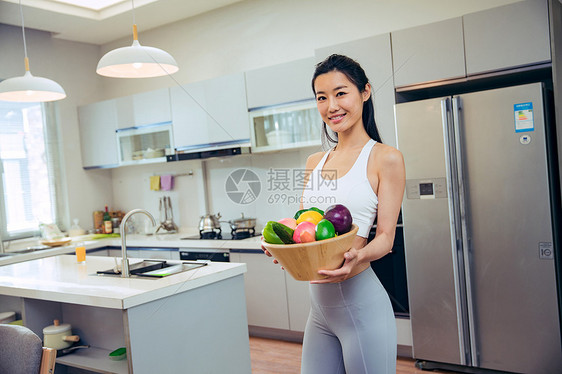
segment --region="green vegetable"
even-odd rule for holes
[[[294,244],[293,235],[294,230],[287,226],[278,222],[273,222],[272,225],[273,230],[278,236],[282,241],[285,244]]]
[[[109,238],[115,238],[120,237],[120,234],[118,233],[114,233],[110,234],[94,234],[91,238],[91,240],[95,240]]]
[[[319,213],[323,216],[324,215],[324,211],[316,207],[312,207],[307,210],[310,210],[315,211]]]
[[[272,244],[284,244],[283,242],[275,232],[272,227],[272,223],[278,223],[274,221],[269,221],[264,228],[262,234],[266,242]]]
[[[327,239],[332,238],[336,235],[334,226],[331,222],[326,219],[321,219],[323,220],[319,221],[316,227],[316,240],[323,240]]]
[[[294,216],[295,221],[297,219],[298,219],[301,214],[309,210],[307,209],[304,209],[297,211]]]

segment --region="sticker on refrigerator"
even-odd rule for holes
[[[532,102],[514,104],[515,131],[516,132],[521,132],[534,131],[533,109]]]

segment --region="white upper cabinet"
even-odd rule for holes
[[[466,66],[468,75],[551,61],[547,0],[528,0],[466,15],[463,17],[464,25],[464,38],[466,54]]]
[[[314,57],[299,60],[250,71],[246,72],[246,83],[248,102],[248,109],[250,113],[250,123],[252,146],[252,153],[284,150],[321,145],[320,126],[322,122],[317,110],[311,85],[315,62]]]
[[[246,72],[246,81],[248,108],[252,109],[289,103],[297,101],[301,101],[314,98],[311,86],[311,81],[314,70],[314,58],[308,58],[295,61],[249,71]]]
[[[395,86],[398,87],[439,80],[466,77],[465,66],[462,18],[458,17],[452,19],[397,31],[391,33],[394,77]]]
[[[118,166],[118,158],[116,138],[117,120],[117,114],[115,100],[109,100],[88,105],[78,107],[80,137],[82,164],[84,168],[103,167],[113,167]]]
[[[170,92],[169,88],[162,89],[146,92],[116,99],[118,126],[119,129],[149,125],[158,124],[171,121]]]
[[[249,143],[250,139],[248,116],[246,100],[246,91],[243,73],[238,73],[208,80],[170,88],[171,96],[171,105],[174,139],[175,146],[178,151],[193,149],[220,147],[224,145],[238,143]]]
[[[117,125],[118,129],[130,128],[135,126],[134,105],[133,96],[124,96],[126,97],[121,97],[114,100],[116,106],[117,116]]]
[[[281,105],[264,107],[250,112],[250,124],[252,153],[276,151],[315,146],[321,145],[321,128],[322,120],[318,112],[315,101],[309,100],[307,101]]]
[[[391,33],[395,87],[399,87],[465,77],[489,72],[498,71],[547,62],[551,61],[548,11],[547,0],[527,0],[465,15],[461,17],[398,31]]]
[[[357,61],[364,69],[370,81],[372,88],[372,96],[374,100],[375,114],[375,119],[383,142],[392,146],[396,146],[394,123],[394,105],[395,103],[391,45],[389,33],[379,35],[350,42],[315,50],[315,58],[317,63],[323,60],[330,55],[335,53],[345,55]]]

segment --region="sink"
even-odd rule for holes
[[[207,265],[207,262],[189,261],[177,261],[155,260],[143,260],[142,262],[131,264],[129,269],[131,278],[160,279],[172,275],[181,273],[202,267]],[[96,275],[105,276],[116,276],[121,277],[121,272],[114,268],[106,270],[98,271]]]
[[[178,264],[167,264],[163,268],[144,272],[137,274],[140,276],[151,277],[155,277],[159,278],[166,277],[170,275],[181,273],[208,265],[206,262],[183,262]]]
[[[163,260],[162,261],[158,260],[144,260],[140,262],[129,265],[130,274],[135,275],[139,273],[163,268],[167,262]],[[115,268],[102,271],[98,271],[97,274],[117,275],[121,274],[120,270]]]

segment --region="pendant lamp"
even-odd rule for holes
[[[134,19],[134,1],[132,0],[133,20],[133,41],[132,46],[119,48],[106,53],[99,61],[96,71],[100,75],[117,78],[142,78],[155,77],[173,74],[179,70],[177,63],[171,55],[160,49],[141,45],[138,40],[137,26]]]
[[[24,21],[21,0],[19,2],[23,37],[24,51],[25,75],[7,79],[0,82],[0,101],[25,102],[42,102],[59,100],[65,98],[66,94],[62,87],[57,83],[49,79],[41,77],[36,77],[31,74],[29,67],[29,60],[27,56]]]

